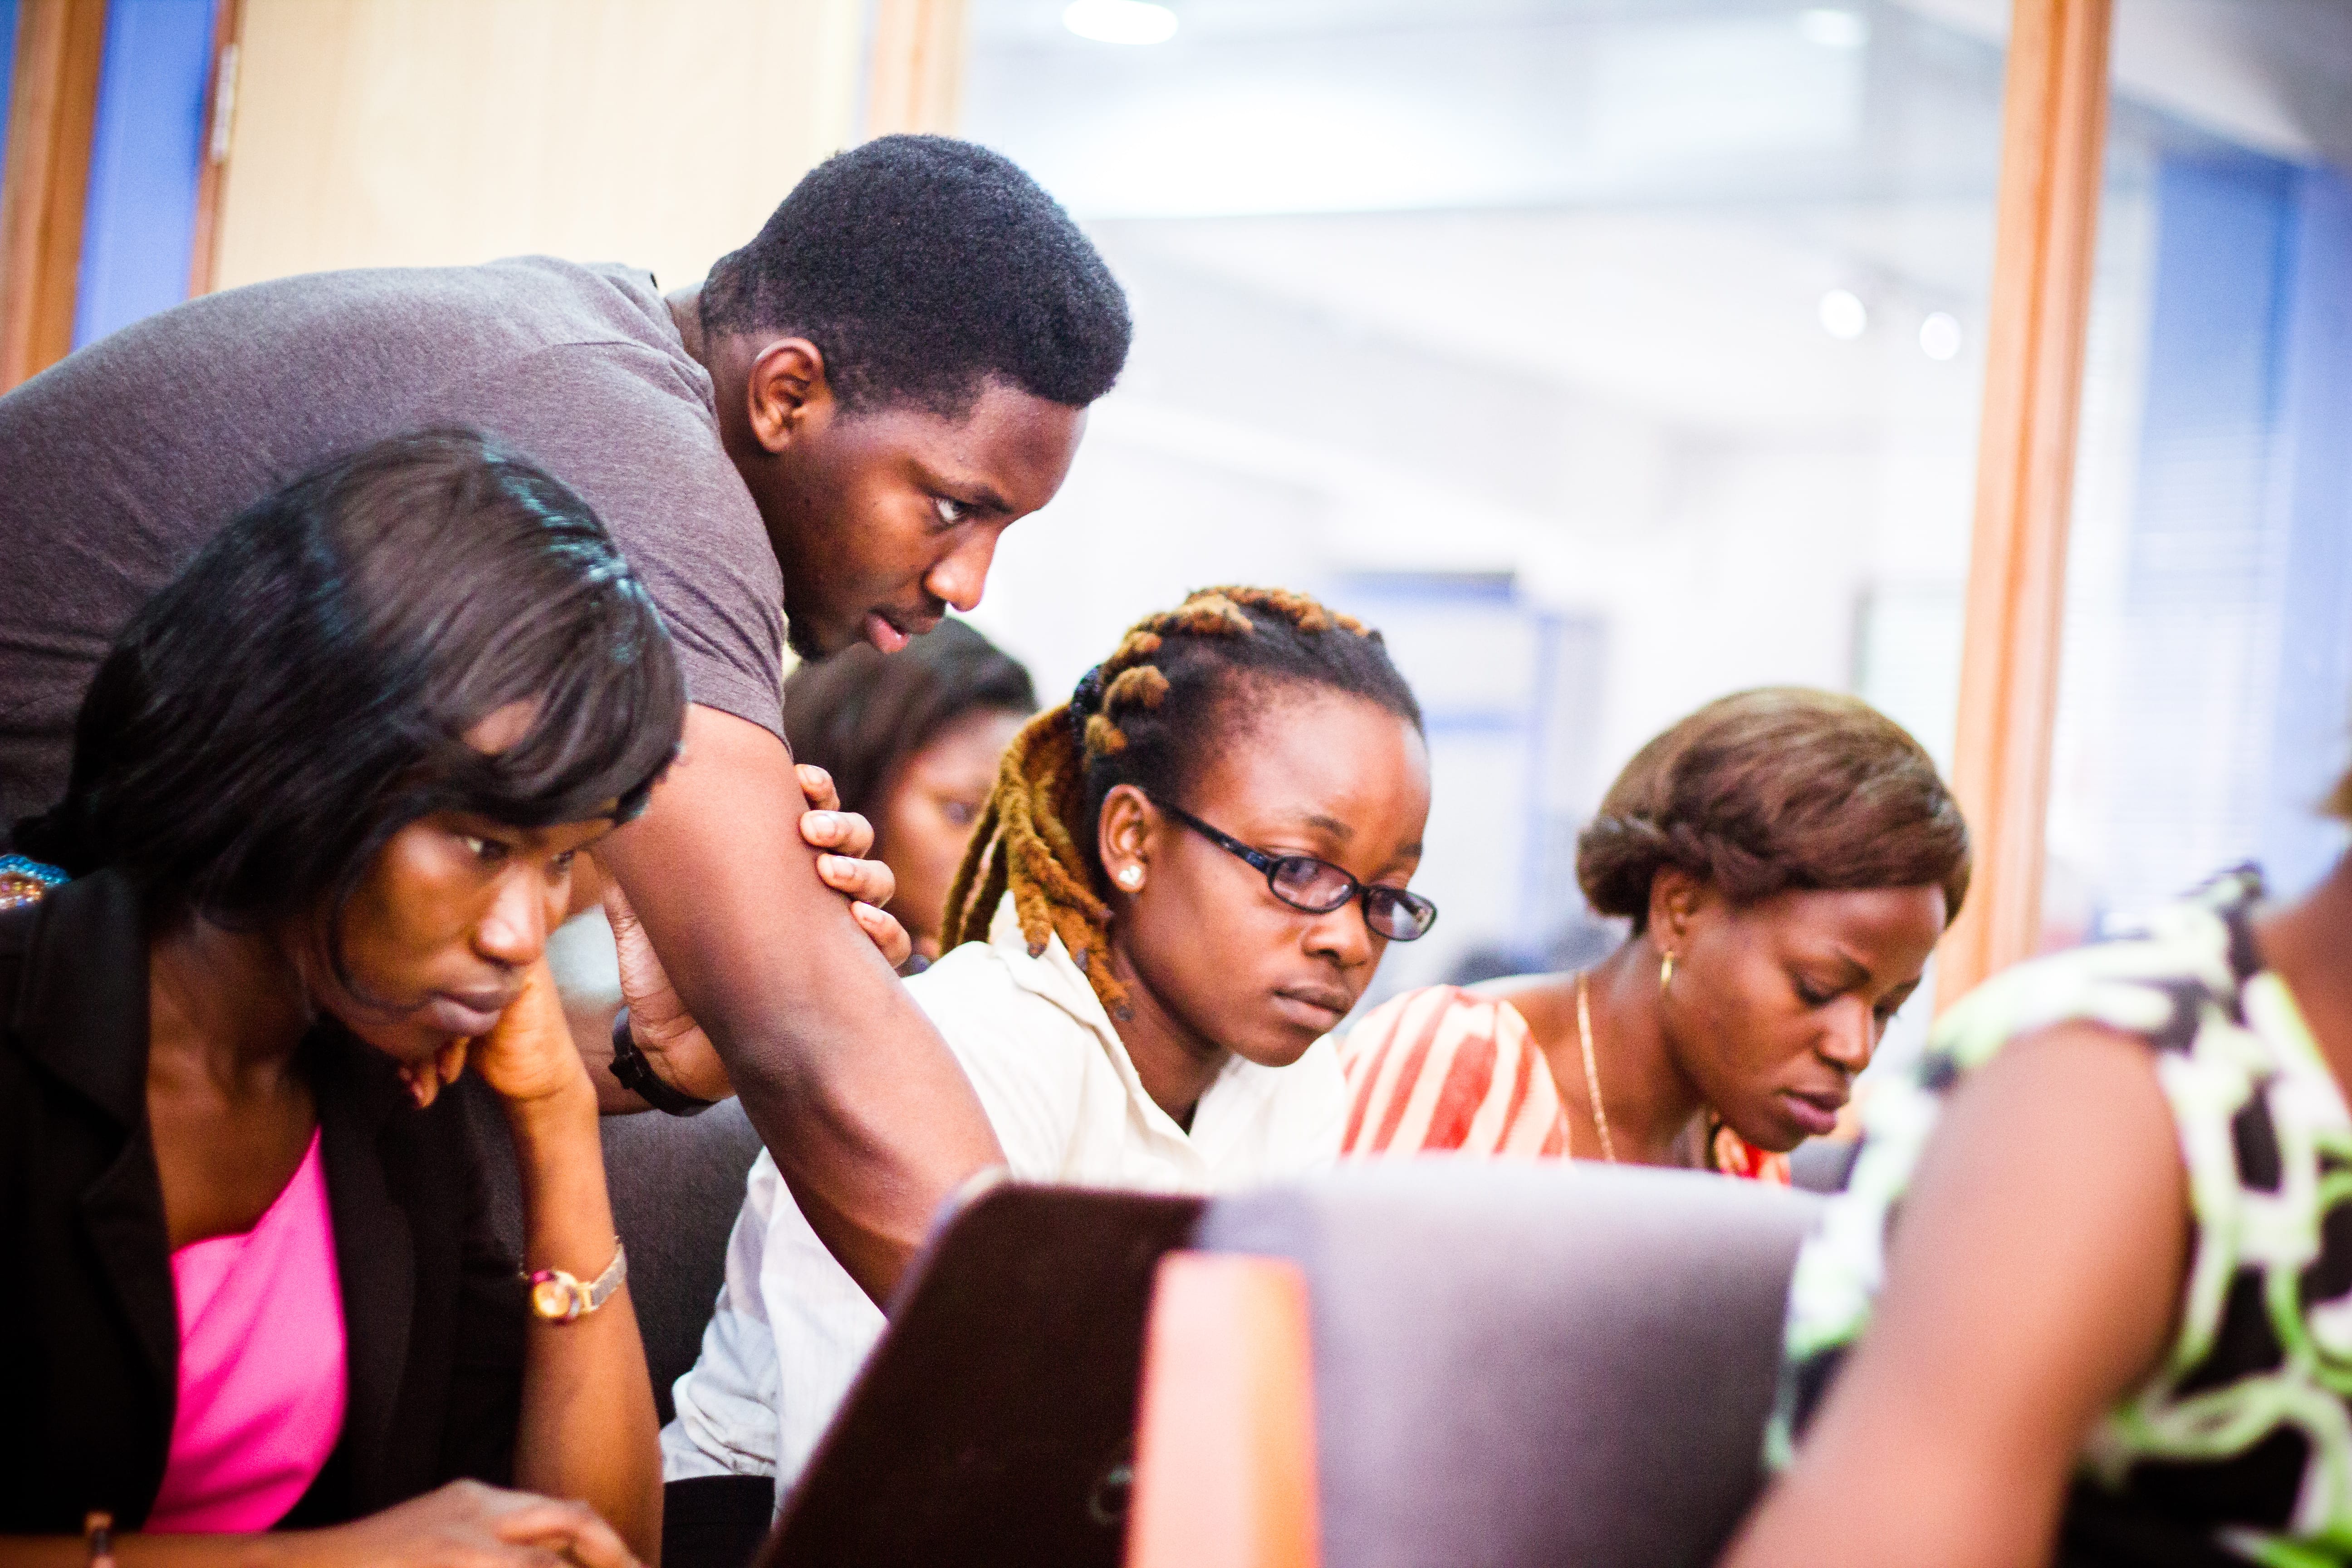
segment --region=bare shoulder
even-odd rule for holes
[[[1538,1042],[1562,1037],[1574,1026],[1574,976],[1559,974],[1533,974],[1506,977],[1472,988],[1473,994],[1510,1009]]]
[[[2085,1154],[2105,1149],[2126,1160],[2178,1167],[2172,1118],[2158,1081],[2155,1052],[2145,1037],[2086,1018],[2073,1019],[2024,1033],[1958,1084],[1920,1173],[1923,1182],[1940,1165],[1960,1161],[2036,1169],[2054,1156],[2079,1180],[2093,1174],[2083,1168]],[[2036,1131],[2060,1134],[2047,1146],[2024,1135]]]
[[[2077,1019],[2024,1034],[1953,1089],[1948,1107],[1922,1157],[1888,1240],[1890,1280],[1882,1320],[1918,1289],[1896,1290],[1895,1270],[1919,1276],[1931,1294],[1972,1295],[1995,1290],[2041,1294],[2069,1270],[2106,1271],[2115,1284],[2126,1278],[2169,1305],[2185,1266],[2188,1188],[2174,1116],[2158,1078],[2156,1056],[2146,1039],[2118,1028]],[[2011,1260],[1995,1279],[1962,1278],[1947,1260],[1988,1251],[2006,1251]]]
[[[2147,1037],[2096,1023],[2068,1021],[2022,1033],[1957,1084],[1887,1226],[1884,1281],[1868,1330],[1844,1356],[1803,1436],[1795,1465],[1768,1498],[1728,1562],[1741,1568],[1784,1563],[1896,1564],[1924,1560],[1985,1566],[2046,1560],[2076,1457],[2095,1422],[2158,1368],[2175,1329],[2190,1247],[2188,1186],[2173,1116]]]

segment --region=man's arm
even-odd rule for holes
[[[934,1210],[963,1180],[1003,1159],[979,1101],[946,1047],[838,895],[821,882],[797,826],[804,803],[783,742],[753,723],[698,704],[688,710],[683,753],[641,817],[598,846],[597,858],[619,882],[680,995],[717,1045],[735,1089],[810,1225],[868,1295],[883,1301],[923,1238]]]
[[[663,1080],[688,1095],[711,1101],[732,1098],[735,1092],[716,1049],[674,989],[625,893],[592,858],[573,865],[572,912],[601,903],[615,949],[621,1001],[628,1008],[630,1033]],[[838,792],[830,773],[821,767],[800,763],[793,771],[806,805],[798,825],[801,839],[818,853],[815,865],[821,880],[849,901],[851,914],[895,972],[904,965],[912,949],[909,935],[886,907],[895,894],[895,879],[887,863],[868,858],[875,841],[871,824],[861,815],[840,811]],[[567,1001],[566,1013],[605,1115],[642,1114],[652,1107],[612,1075],[614,1004],[575,1008]]]

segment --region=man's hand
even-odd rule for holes
[[[895,893],[895,876],[883,861],[867,858],[876,837],[871,823],[860,814],[841,811],[837,789],[827,770],[813,764],[797,764],[794,771],[810,806],[799,821],[803,840],[821,852],[817,861],[819,876],[827,885],[852,899],[852,914],[894,970],[904,964],[911,952],[911,940],[898,921],[884,909]]]
[[[633,1038],[664,1082],[705,1100],[729,1098],[734,1091],[716,1048],[678,996],[618,882],[605,881],[603,900],[616,944],[623,999],[629,1010]],[[875,839],[871,825],[863,816],[840,810],[837,789],[826,769],[804,763],[794,770],[811,807],[801,818],[802,838],[821,852],[816,862],[820,879],[852,900],[851,913],[893,968],[905,962],[912,944],[903,927],[882,908],[895,893],[895,879],[887,864],[866,858]],[[610,1109],[642,1109],[642,1101],[609,1079],[601,1073],[600,1099]],[[610,1059],[606,1041],[582,1042],[587,1058],[600,1066]]]
[[[729,1098],[735,1092],[717,1049],[679,997],[618,881],[608,881],[603,901],[616,945],[622,994],[634,1041],[661,1079],[685,1093],[710,1101]],[[643,1108],[636,1096],[609,1079],[609,1042],[584,1042],[586,1055],[604,1067],[599,1097],[607,1110]]]

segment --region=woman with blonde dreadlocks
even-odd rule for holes
[[[1354,1006],[1389,942],[1419,938],[1435,920],[1435,908],[1406,887],[1418,864],[1431,787],[1419,709],[1377,635],[1297,593],[1226,587],[1139,622],[1065,705],[1036,717],[1013,742],[949,899],[940,961],[908,986],[950,1044],[982,1101],[1016,1178],[1147,1189],[1206,1191],[1276,1179],[1331,1164],[1339,1151],[1347,1092],[1328,1032]],[[677,1418],[663,1434],[667,1479],[761,1475],[788,1489],[883,1325],[882,1315],[819,1244],[763,1153],[730,1242],[728,1279],[696,1368],[677,1384]]]

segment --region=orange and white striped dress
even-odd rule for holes
[[[1375,1158],[1439,1152],[1549,1159],[1598,1152],[1570,1150],[1569,1122],[1559,1088],[1521,1014],[1507,1002],[1447,984],[1405,993],[1370,1012],[1349,1032],[1339,1052],[1349,1091],[1342,1158]],[[1708,1165],[1720,1173],[1786,1185],[1790,1180],[1788,1156],[1759,1150],[1709,1117]]]

